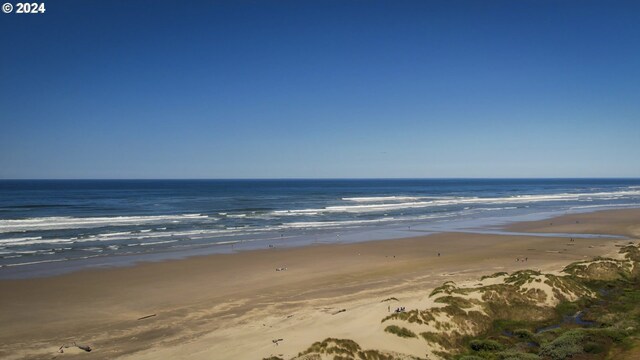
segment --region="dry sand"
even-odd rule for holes
[[[380,321],[393,307],[423,308],[429,305],[428,293],[445,281],[476,282],[481,275],[529,268],[555,272],[570,262],[592,257],[613,255],[628,240],[576,238],[573,243],[564,238],[453,233],[446,233],[413,238],[349,244],[316,245],[298,248],[279,248],[141,264],[131,267],[82,271],[48,278],[0,281],[0,358],[13,359],[31,358],[152,359],[259,359],[273,355],[291,357],[306,349],[314,342],[330,337],[353,339],[364,347],[424,356],[426,343],[421,341],[410,342],[384,333]],[[573,215],[542,221],[510,225],[508,231],[620,234],[637,238],[640,227],[640,210],[632,209]],[[94,348],[90,353],[69,349],[62,354],[57,352],[59,346],[75,342]],[[140,321],[136,319],[151,314],[157,315]],[[399,301],[381,302],[395,296]],[[515,260],[527,257],[527,262]]]

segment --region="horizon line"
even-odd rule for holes
[[[211,178],[117,178],[0,178],[0,181],[151,181],[155,180],[160,181],[206,181],[219,180],[223,181],[236,180],[588,180],[640,180],[640,177],[626,177],[621,177],[320,177],[316,178],[308,177],[262,177],[251,178],[247,177]]]

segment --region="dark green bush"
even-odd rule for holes
[[[533,340],[535,335],[530,331],[526,329],[518,329],[513,331],[513,335],[518,338],[520,339],[527,340]]]
[[[498,359],[503,360],[539,360],[541,359],[538,355],[530,353],[512,352],[508,352],[510,353],[502,353],[498,354]]]
[[[540,350],[539,354],[543,356],[548,357],[554,360],[562,360],[583,352],[583,348],[581,342],[585,336],[585,332],[581,330],[571,330],[564,333],[552,341],[542,346]]]
[[[588,342],[584,344],[583,348],[585,352],[590,353],[596,354],[601,353],[606,349],[603,345],[596,342]]]
[[[492,340],[472,340],[469,344],[470,348],[475,351],[495,351],[502,350],[503,346],[499,342]]]

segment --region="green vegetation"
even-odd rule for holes
[[[417,338],[417,335],[413,332],[407,328],[401,327],[394,325],[389,325],[383,330],[386,332],[394,334],[400,337],[407,338]]]
[[[394,313],[384,318],[383,318],[381,322],[384,322],[388,320],[401,320],[406,321],[410,323],[424,324],[430,321],[434,321],[435,319],[432,313],[428,311],[421,311],[416,309],[404,312]]]
[[[480,280],[484,280],[488,278],[496,278],[501,276],[505,276],[509,274],[506,272],[497,272],[491,275],[486,275],[481,277]]]
[[[323,341],[314,343],[305,353],[317,352],[323,354],[345,354],[352,355],[360,350],[360,346],[352,340],[344,339],[327,338]]]
[[[447,282],[430,293],[435,305],[425,309],[412,309],[406,312],[394,313],[382,319],[382,323],[393,320],[396,324],[386,326],[383,331],[400,337],[421,339],[431,347],[433,354],[448,360],[553,360],[568,359],[601,360],[627,358],[637,358],[638,350],[631,347],[640,345],[640,247],[629,245],[619,249],[626,259],[598,258],[571,264],[564,269],[564,275],[544,274],[537,271],[525,270],[512,273],[497,273],[482,279],[505,276],[503,282],[490,285],[479,284],[472,288],[460,288],[453,282]],[[410,356],[363,349],[350,340],[328,338],[322,342],[315,343],[296,359],[313,360],[323,358],[361,360],[414,359]],[[397,323],[403,321],[412,324],[412,329],[425,329],[419,335]],[[398,300],[391,297],[382,301]]]
[[[524,340],[531,341],[535,340],[535,334],[530,331],[526,329],[518,329],[513,331],[513,336],[514,336],[519,339]]]
[[[504,346],[498,342],[493,340],[474,340],[470,341],[469,346],[473,351],[491,351],[502,350]]]
[[[394,301],[400,301],[395,297],[389,297],[391,298],[387,298],[381,301],[381,302]]]
[[[365,360],[396,360],[396,357],[394,355],[388,354],[383,353],[376,350],[367,350],[358,353],[358,359]]]
[[[377,350],[363,350],[358,344],[351,340],[345,339],[328,338],[323,341],[314,343],[309,349],[299,354],[296,359],[301,360],[320,360],[322,355],[329,355],[334,360],[394,360],[399,358],[396,354],[392,354]],[[421,360],[411,356],[404,356],[401,358],[408,360]],[[275,360],[277,359],[268,359]]]
[[[445,347],[450,354],[445,357],[458,360],[481,359],[501,360],[522,359],[535,359],[556,360],[573,358],[584,359],[608,359],[615,358],[633,346],[640,334],[640,276],[633,270],[639,265],[640,253],[637,247],[632,246],[621,249],[628,259],[637,263],[608,259],[597,259],[595,263],[583,262],[567,266],[570,282],[561,277],[551,277],[547,279],[555,288],[563,288],[566,292],[587,289],[598,296],[584,296],[575,301],[563,300],[556,305],[553,311],[548,312],[553,317],[540,320],[533,317],[510,317],[506,319],[496,319],[488,329],[464,341],[465,347]],[[521,284],[527,284],[526,273],[510,278]],[[438,339],[436,335],[423,336],[427,341]],[[554,327],[543,328],[549,325]]]
[[[441,286],[434,289],[429,296],[432,297],[436,295],[441,293],[444,294],[450,294],[458,290],[457,286],[456,286],[455,282],[451,281],[447,281],[442,285]]]
[[[584,338],[584,333],[579,330],[570,330],[544,345],[540,349],[539,354],[555,360],[559,360],[566,359],[582,352],[583,348],[580,344]]]

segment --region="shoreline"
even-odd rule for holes
[[[366,320],[372,317],[379,326],[379,318],[387,313],[387,306],[380,300],[395,296],[407,307],[422,307],[430,290],[448,280],[459,282],[476,280],[482,275],[500,271],[510,272],[528,268],[555,271],[573,261],[614,254],[617,246],[629,240],[598,238],[578,238],[570,245],[565,238],[555,237],[461,233],[451,232],[401,239],[256,250],[238,253],[195,256],[184,259],[139,263],[134,266],[84,270],[50,277],[0,281],[4,290],[0,296],[0,345],[0,356],[7,359],[37,358],[46,354],[56,356],[55,350],[64,342],[90,343],[95,349],[91,357],[141,359],[164,358],[210,358],[213,353],[220,358],[258,358],[281,354],[290,357],[305,349],[314,342],[329,337],[352,335],[365,347],[372,347],[380,340]],[[587,230],[636,238],[640,237],[639,208],[560,216],[545,224],[546,220],[506,225],[505,230],[558,233],[558,227],[576,233]],[[421,349],[404,349],[402,343],[388,345],[414,354]],[[145,320],[136,319],[151,314],[158,315]],[[284,338],[278,346],[270,340]],[[527,258],[526,262],[514,261],[518,257]]]
[[[391,241],[453,232],[477,234],[526,236],[547,236],[568,237],[572,235],[569,231],[544,231],[536,232],[534,228],[520,227],[516,224],[533,222],[543,224],[549,219],[560,217],[583,214],[640,209],[636,207],[623,207],[615,209],[597,207],[573,212],[561,211],[536,212],[516,215],[470,219],[452,220],[443,224],[434,223],[385,226],[368,228],[335,230],[311,235],[295,235],[282,238],[273,238],[271,242],[264,239],[256,241],[236,241],[228,243],[196,245],[179,250],[164,250],[135,254],[119,254],[103,256],[91,256],[79,259],[43,261],[24,265],[0,265],[0,280],[13,280],[56,276],[74,272],[98,269],[110,269],[122,267],[132,267],[149,262],[161,262],[187,259],[192,257],[239,253],[257,251],[272,247],[283,248],[296,248],[326,244],[330,245],[364,243],[375,241]],[[602,236],[607,237],[626,236],[623,234],[594,234],[582,233],[581,236]]]

